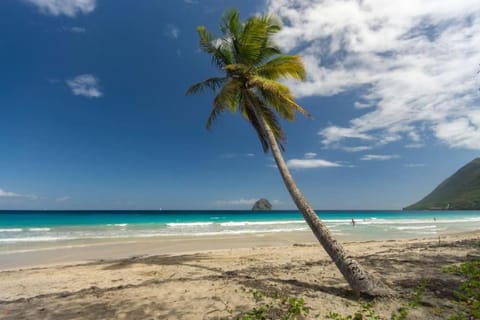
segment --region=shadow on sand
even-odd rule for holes
[[[124,290],[146,287],[161,290],[163,285],[172,282],[182,286],[182,282],[206,281],[252,290],[268,292],[279,292],[284,296],[306,296],[314,298],[320,295],[332,295],[350,300],[357,300],[338,274],[327,275],[321,273],[331,266],[332,262],[327,260],[307,261],[295,260],[283,265],[262,263],[245,266],[241,264],[235,265],[235,269],[226,271],[213,266],[214,262],[210,256],[203,254],[192,254],[188,255],[136,257],[122,260],[96,262],[105,270],[113,270],[128,269],[139,264],[158,266],[187,266],[198,270],[187,278],[175,277],[150,279],[138,284],[131,284],[102,288],[93,287],[73,292],[55,293],[7,302],[0,302],[0,319],[7,319],[173,319],[190,318],[191,307],[177,307],[158,300],[155,296],[144,299],[130,298],[123,294]],[[468,259],[468,255],[447,255],[437,251],[442,245],[414,244],[409,247],[387,249],[380,255],[370,255],[357,257],[358,261],[367,268],[385,279],[390,279],[389,284],[399,298],[405,298],[412,293],[422,280],[427,279],[426,295],[438,299],[453,298],[453,291],[458,287],[460,279],[453,275],[442,273],[442,266],[463,262]],[[462,247],[463,252],[478,252],[478,242],[460,242],[454,245]],[[218,296],[204,296],[197,299],[209,300],[212,310],[218,307]],[[322,283],[303,280],[301,275],[309,275],[312,280],[312,275],[321,274]],[[234,306],[234,315],[245,311],[246,306]],[[187,301],[189,306],[195,306],[196,300]],[[116,299],[110,300],[111,293],[116,293]],[[198,317],[212,318],[207,315]]]

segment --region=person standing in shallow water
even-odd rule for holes
[[[353,224],[351,225],[355,227],[356,223],[354,219],[352,219],[351,223]]]

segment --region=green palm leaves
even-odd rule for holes
[[[226,110],[233,112],[239,112],[245,119],[251,123],[258,135],[265,153],[269,151],[269,144],[261,124],[260,117],[264,119],[272,130],[278,143],[283,147],[286,139],[279,122],[279,117],[289,120],[294,120],[297,111],[309,117],[309,113],[296,103],[293,95],[287,86],[277,81],[290,78],[300,80],[305,80],[305,69],[299,56],[283,54],[272,38],[281,28],[279,20],[269,15],[251,17],[244,22],[240,21],[239,11],[235,10],[230,10],[224,13],[220,23],[221,37],[217,38],[210,33],[202,26],[197,27],[200,49],[211,56],[213,65],[217,67],[224,75],[223,77],[212,77],[191,86],[187,91],[186,95],[201,93],[206,89],[214,91],[216,95],[213,101],[213,106],[207,121],[207,128],[210,128],[220,114]]]

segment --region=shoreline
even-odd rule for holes
[[[311,231],[298,231],[267,233],[228,235],[200,236],[166,236],[105,239],[90,239],[67,241],[61,241],[54,243],[48,243],[49,247],[19,249],[14,251],[0,251],[0,272],[60,266],[65,266],[92,263],[100,261],[126,259],[134,257],[143,257],[161,255],[193,254],[226,250],[269,247],[274,248],[295,245],[317,245],[323,251]],[[393,239],[369,239],[340,236],[335,237],[343,244],[357,243],[411,241],[437,241],[444,238],[468,236],[477,232],[475,231],[444,233],[435,236],[431,236]]]
[[[143,256],[191,254],[221,250],[242,249],[259,247],[275,247],[292,245],[296,243],[312,243],[316,241],[311,231],[280,232],[261,234],[220,235],[214,236],[170,236],[109,239],[93,239],[78,241],[61,241],[48,248],[28,249],[11,252],[5,251],[0,253],[0,272],[13,270],[72,265],[90,263],[103,260],[115,260]]]

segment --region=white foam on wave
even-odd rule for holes
[[[436,229],[436,226],[434,225],[429,225],[425,226],[409,226],[395,227],[395,229],[400,230],[417,230],[432,229]]]
[[[265,225],[276,225],[297,224],[305,224],[305,221],[301,220],[287,220],[285,221],[245,221],[235,222],[231,221],[231,222],[220,223],[221,226],[232,227],[246,226]]]
[[[39,231],[46,232],[44,231],[49,231],[52,229],[45,227],[40,227],[36,228],[28,228],[28,231],[38,232]]]
[[[23,229],[19,228],[2,228],[1,230],[0,228],[0,232],[22,232]]]
[[[41,242],[52,241],[67,240],[71,240],[76,238],[60,237],[24,237],[22,238],[14,238],[0,239],[0,243],[7,243],[26,242]]]
[[[385,219],[371,220],[364,219],[366,220],[355,219],[356,224],[373,225],[398,225],[398,224],[402,225],[409,224],[413,225],[424,224],[429,224],[433,223],[438,224],[466,223],[476,222],[480,222],[480,216],[479,218],[451,219],[441,219],[437,218],[436,220],[430,219],[393,219],[389,220]]]
[[[300,231],[304,231],[308,229],[307,227],[303,228],[285,228],[269,229],[253,230],[255,229],[233,230],[228,230],[213,232],[198,232],[190,234],[188,235],[195,236],[203,236],[226,235],[230,235],[251,234],[266,233],[285,232]],[[168,236],[181,236],[186,234],[163,234],[161,235]]]
[[[438,234],[437,231],[427,231],[423,230],[425,231],[405,231],[405,233],[419,235],[436,235]]]
[[[211,225],[214,223],[212,222],[192,222],[190,223],[167,223],[166,225],[169,227],[188,227],[205,226]]]
[[[347,223],[351,223],[351,219],[322,219],[321,215],[320,218],[323,222],[328,223],[341,223],[339,224]]]

